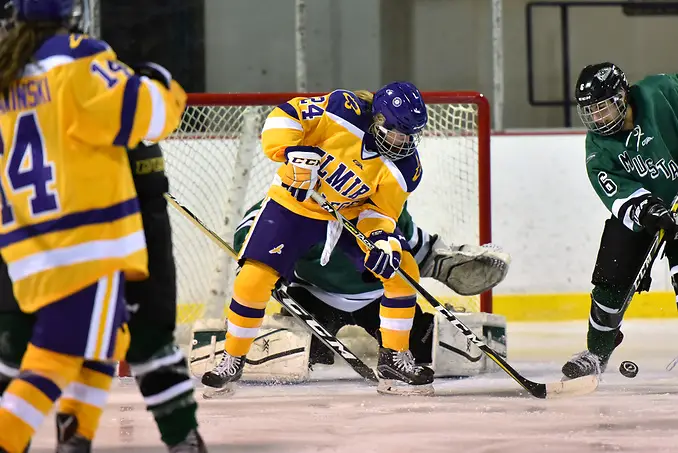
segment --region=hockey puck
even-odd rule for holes
[[[620,365],[619,370],[622,375],[628,378],[633,378],[637,375],[639,370],[637,365],[631,361],[623,361]]]

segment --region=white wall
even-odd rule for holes
[[[506,280],[494,291],[498,294],[518,294],[588,292],[592,287],[590,281],[604,222],[610,215],[591,187],[585,169],[584,133],[575,135],[497,136],[492,137],[492,192],[493,240],[512,254],[513,262]],[[666,263],[664,259],[653,271],[653,290],[671,290]]]

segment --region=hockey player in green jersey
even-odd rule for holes
[[[586,350],[570,359],[561,369],[567,379],[603,372],[613,351],[623,338],[620,328],[624,312],[625,297],[636,277],[656,231],[664,229],[667,238],[666,253],[669,263],[672,282],[677,294],[678,252],[675,240],[678,230],[675,217],[669,210],[671,202],[678,192],[678,74],[651,75],[630,86],[623,71],[611,62],[585,66],[578,78],[575,93],[580,118],[589,130],[586,137],[586,165],[591,184],[599,197],[613,215],[606,221],[592,278],[593,285]],[[649,272],[637,291],[647,291],[650,287]]]
[[[295,279],[290,285],[288,292],[293,299],[307,310],[334,336],[345,325],[358,325],[379,341],[379,303],[384,287],[367,272],[361,274],[340,250],[336,249],[325,267],[320,264],[324,244],[320,243],[313,248],[295,265]],[[476,295],[492,288],[502,281],[508,272],[510,256],[492,245],[480,246],[467,244],[447,246],[437,234],[430,235],[415,224],[405,205],[396,225],[404,235],[401,239],[403,250],[410,251],[419,265],[421,277],[431,277],[441,282],[460,295]],[[410,337],[410,348],[417,364],[431,364],[433,315],[425,313],[417,305]],[[236,250],[240,249],[261,206],[261,202],[250,208],[236,229],[234,243]],[[315,337],[311,340],[309,364],[332,364],[334,357],[333,352],[324,346]]]

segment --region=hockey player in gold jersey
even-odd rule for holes
[[[270,159],[281,163],[277,176],[240,252],[241,269],[235,281],[228,319],[225,353],[219,365],[203,376],[202,383],[217,390],[206,391],[206,396],[230,391],[230,383],[240,378],[244,364],[244,359],[261,324],[271,291],[279,278],[290,279],[296,262],[315,244],[325,241],[323,262],[327,262],[334,247],[339,247],[351,257],[355,266],[382,281],[384,289],[380,310],[382,345],[377,369],[382,393],[432,393],[432,369],[415,365],[409,346],[409,336],[416,305],[416,292],[395,272],[400,266],[411,276],[418,278],[418,267],[403,236],[396,227],[396,222],[409,195],[421,181],[423,172],[416,147],[428,119],[426,107],[417,88],[409,82],[392,82],[374,93],[338,90],[319,97],[292,99],[274,109],[265,122],[262,134],[262,149]],[[368,253],[325,211],[309,197],[312,190],[322,194],[378,246]]]
[[[10,383],[0,405],[0,451],[21,452],[69,382],[79,381],[100,389],[104,399],[111,382],[112,360],[122,359],[129,343],[123,293],[124,280],[148,276],[147,253],[137,199],[125,147],[133,148],[143,139],[154,141],[164,138],[178,125],[187,95],[162,66],[145,64],[135,72],[120,62],[108,44],[71,32],[74,11],[82,11],[75,0],[13,0],[17,24],[0,43],[0,204],[0,247],[21,309],[36,316],[33,333],[18,376]],[[94,436],[96,421],[78,420],[89,436]]]

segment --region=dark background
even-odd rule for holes
[[[205,92],[204,7],[204,0],[101,0],[100,13],[101,38],[110,44],[121,61],[130,64],[152,61],[166,67],[188,92]]]

